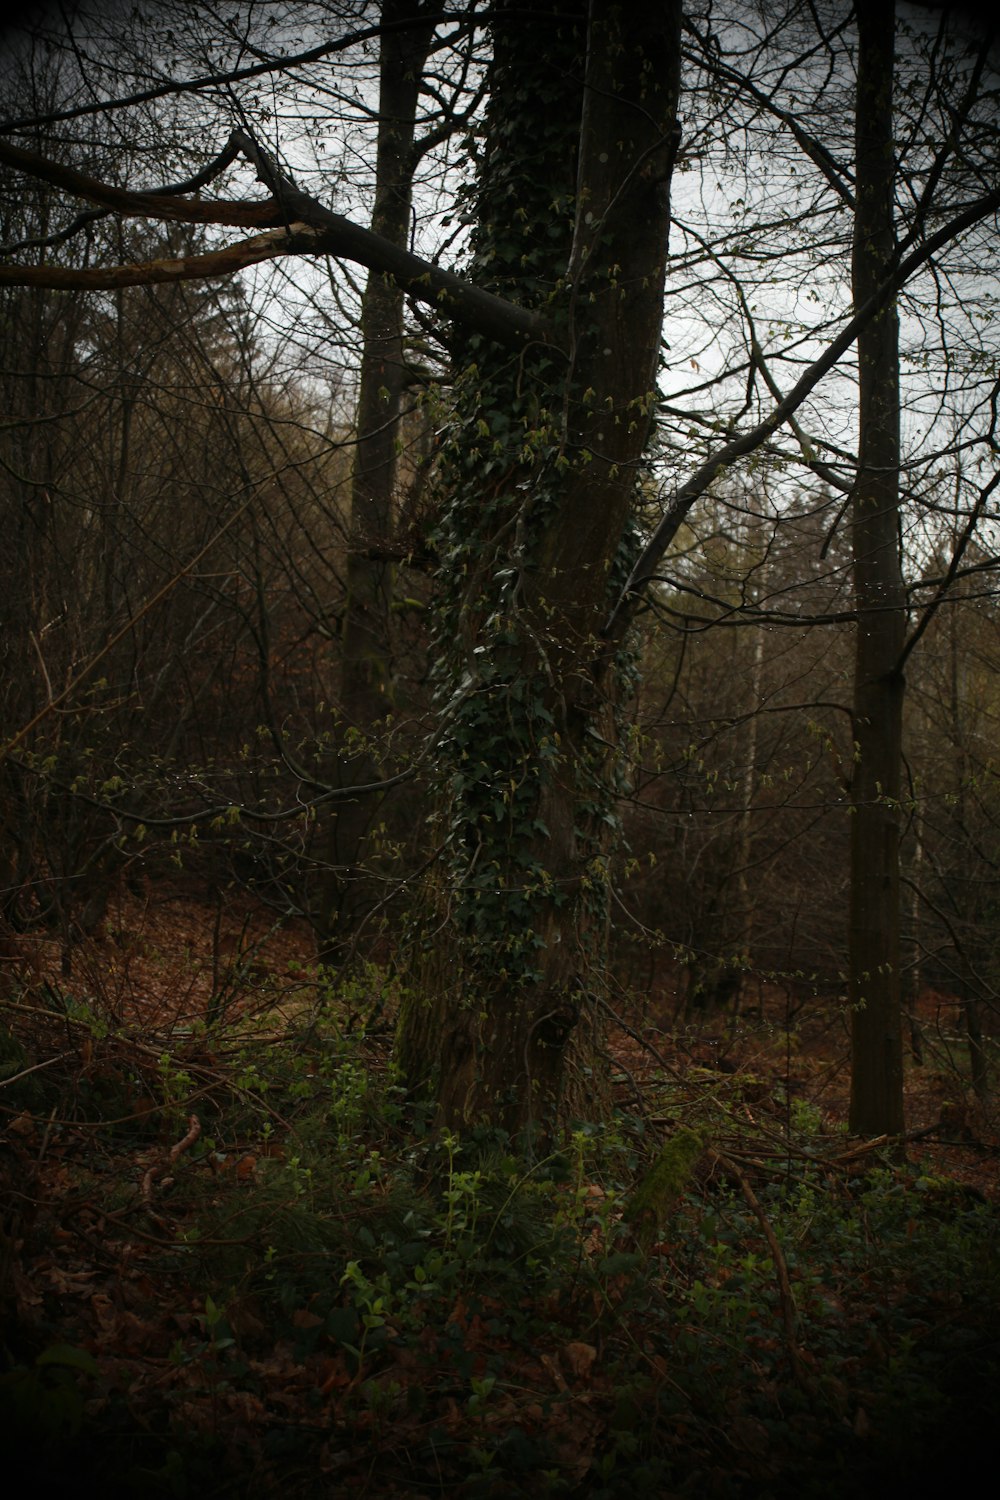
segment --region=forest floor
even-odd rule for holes
[[[443,1136],[403,1100],[390,1065],[395,983],[374,970],[340,987],[313,969],[308,934],[275,926],[265,911],[202,903],[162,887],[112,910],[102,936],[76,946],[67,976],[55,944],[18,940],[0,957],[0,1313],[0,1421],[6,1464],[40,1495],[87,1475],[109,1496],[522,1496],[780,1497],[919,1492],[993,1441],[1000,1408],[1000,1139],[997,1116],[968,1090],[956,1002],[927,992],[919,1005],[924,1064],[907,1064],[907,1137],[902,1143],[853,1141],[846,1133],[847,1039],[841,1004],[765,985],[752,1014],[670,1022],[670,993],[645,1008],[624,996],[608,1043],[616,1112],[601,1128],[583,1124],[529,1167],[495,1131]]]

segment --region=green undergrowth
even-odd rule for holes
[[[945,1474],[957,1441],[973,1449],[996,1410],[1000,1300],[997,1209],[977,1195],[914,1164],[866,1153],[853,1165],[813,1111],[768,1107],[767,1080],[707,1075],[649,1084],[643,1101],[600,1126],[582,1122],[529,1162],[497,1130],[447,1134],[410,1108],[393,1074],[384,1037],[348,1029],[335,992],[290,1024],[236,1025],[154,1043],[78,1023],[65,1062],[40,1069],[44,1036],[4,1034],[4,1104],[11,1191],[3,1244],[4,1356],[0,1401],[6,1448],[31,1475],[60,1481],[84,1465],[107,1493],[127,1495],[510,1495],[837,1496]]]

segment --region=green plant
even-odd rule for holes
[[[364,1370],[368,1348],[384,1342],[386,1325],[393,1299],[393,1290],[387,1275],[383,1273],[372,1280],[366,1275],[357,1261],[351,1260],[340,1279],[340,1285],[348,1289],[352,1303],[358,1309],[360,1317],[360,1337],[356,1346],[347,1343],[343,1345],[355,1356],[359,1375]]]
[[[162,1051],[157,1060],[159,1088],[166,1119],[172,1127],[181,1125],[185,1121],[188,1102],[194,1089],[194,1080],[191,1073],[177,1062],[170,1052]]]
[[[81,1384],[98,1376],[98,1366],[93,1357],[82,1348],[58,1342],[45,1348],[30,1366],[19,1365],[0,1376],[0,1420],[7,1426],[6,1437],[14,1452],[21,1452],[25,1443],[59,1443],[80,1433],[84,1421],[85,1399]]]

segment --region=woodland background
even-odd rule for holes
[[[37,1480],[89,1465],[113,1493],[351,1494],[825,1494],[950,1469],[956,1432],[971,1454],[996,1413],[995,1103],[1000,879],[997,371],[998,50],[970,13],[927,6],[876,7],[889,42],[886,277],[918,259],[882,303],[898,312],[898,490],[891,509],[892,575],[866,597],[858,501],[869,473],[853,343],[780,426],[769,419],[858,311],[860,35],[849,5],[691,5],[675,15],[676,108],[664,322],[628,325],[660,345],[656,390],[619,398],[552,375],[546,319],[594,253],[570,188],[589,160],[585,126],[561,101],[595,26],[623,25],[611,6],[446,6],[255,3],[44,8],[4,38],[0,174],[0,654],[0,1090],[7,1185],[0,1274],[6,1324],[0,1389],[16,1460]],[[599,606],[633,613],[612,687],[567,705],[601,632],[560,630],[524,584],[587,527],[584,507],[535,536],[529,491],[559,509],[570,405],[592,397],[651,423],[646,451],[624,466],[628,516]],[[851,946],[852,828],[873,806],[891,827],[898,926],[884,966],[901,1046],[900,1103],[846,1116],[865,990],[883,973]],[[899,784],[863,793],[857,645],[863,617],[898,624]],[[551,745],[571,768],[577,880],[537,878],[563,771],[543,784]],[[554,1105],[537,1135],[529,1045],[556,1014]],[[417,258],[399,267],[345,236],[332,210]],[[448,1080],[478,1011],[499,1018],[469,1041],[480,1072],[461,1094]],[[630,595],[620,582],[669,521],[671,539]],[[522,968],[532,947],[575,955],[570,973]],[[495,1042],[522,992],[528,1021]],[[435,1052],[414,1014],[456,1041]],[[504,299],[483,312],[461,285]],[[643,154],[609,194],[634,188]]]

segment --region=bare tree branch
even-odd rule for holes
[[[23,265],[0,267],[0,285],[96,289],[229,275],[252,264],[290,254],[334,255],[356,262],[375,272],[390,275],[408,295],[468,324],[496,341],[520,347],[527,342],[556,343],[553,327],[541,314],[522,308],[417,255],[333,211],[297,186],[246,131],[235,130],[215,162],[229,164],[241,153],[252,163],[273,197],[259,203],[194,200],[158,191],[134,192],[109,185],[75,169],[0,142],[0,161],[122,214],[179,222],[261,227],[284,226],[279,234],[265,235],[201,256],[113,267],[80,269]]]
[[[696,501],[725,470],[756,449],[793,415],[825,375],[831,371],[861,333],[919,269],[964,231],[1000,209],[1000,187],[970,203],[899,263],[895,271],[834,339],[821,356],[810,365],[786,396],[760,424],[719,447],[683,484],[640,555],[603,629],[604,639],[613,643],[620,640],[634,617],[661,559]]]

